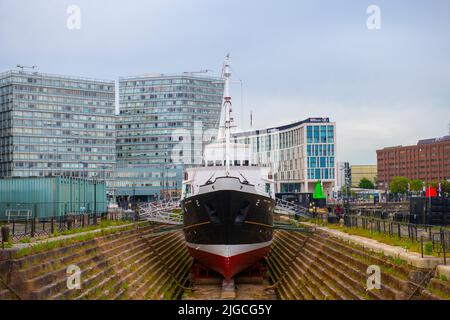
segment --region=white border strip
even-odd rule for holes
[[[225,245],[200,244],[196,244],[188,242],[186,242],[187,246],[193,249],[217,255],[224,257],[230,257],[234,256],[259,249],[270,246],[273,240],[270,241],[252,244]]]

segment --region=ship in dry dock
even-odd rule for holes
[[[221,122],[217,142],[205,146],[203,167],[187,168],[184,173],[182,201],[181,202],[184,219],[184,232],[187,245],[191,254],[199,263],[221,274],[227,280],[232,279],[234,275],[250,267],[263,258],[269,252],[272,241],[273,225],[273,213],[275,205],[274,182],[270,169],[266,167],[260,167],[252,162],[250,145],[231,142],[230,137],[234,127],[232,113],[232,100],[229,93],[230,87],[230,59],[227,55],[222,72],[224,83],[224,93],[222,111],[223,116]]]

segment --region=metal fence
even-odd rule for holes
[[[350,215],[344,215],[344,223],[347,228],[358,227],[373,233],[383,234],[393,238],[404,239],[408,239],[413,242],[420,242],[421,246],[421,254],[424,255],[424,247],[427,242],[432,244],[432,251],[443,257],[446,264],[446,261],[450,245],[450,230],[444,228],[431,225],[425,225],[413,224],[406,222],[380,218],[372,216]]]
[[[133,221],[136,219],[135,214],[129,214],[121,212],[109,212],[111,213],[101,212],[103,213],[75,214],[67,214],[64,216],[60,216],[48,218],[48,217],[40,219],[36,218],[26,219],[12,219],[2,222],[2,226],[7,226],[9,230],[9,237],[13,242],[21,240],[25,238],[29,238],[53,235],[74,229],[77,229],[97,225],[102,220],[109,220],[116,221],[120,220],[125,221]]]
[[[353,206],[350,209],[350,214],[376,218],[393,220],[393,221],[417,224],[421,225],[450,226],[450,210],[449,206],[447,210],[443,210],[447,205],[437,205],[430,208],[429,204],[419,204],[414,206],[405,205],[386,207],[359,207]],[[424,205],[426,208],[421,207]],[[435,210],[437,208],[440,210]]]
[[[83,201],[73,201],[69,202],[35,202],[31,203],[25,202],[0,202],[0,221],[21,220],[30,220],[33,218],[46,219],[50,219],[53,217],[63,217],[67,215],[86,214],[94,214],[101,215],[107,211],[108,202],[98,201],[97,202],[93,201],[89,202]]]
[[[409,207],[402,206],[395,208],[355,208],[350,208],[350,214],[355,215],[375,218],[392,220],[393,221],[409,223],[410,216]]]

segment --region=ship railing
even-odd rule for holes
[[[140,220],[143,220],[161,223],[172,224],[183,224],[183,217],[180,206],[180,198],[173,198],[166,200],[146,203],[139,206],[139,216]]]
[[[283,214],[299,216],[309,219],[311,218],[311,216],[308,211],[308,208],[303,207],[293,202],[292,202],[277,198],[276,201],[276,209],[282,213]]]

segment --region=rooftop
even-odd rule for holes
[[[304,120],[300,121],[296,121],[285,125],[263,129],[252,130],[244,131],[233,133],[233,137],[239,137],[252,135],[256,135],[264,133],[269,133],[273,131],[281,131],[296,127],[303,124],[310,123],[331,123],[329,119],[330,118],[308,118]]]
[[[423,145],[435,143],[450,141],[450,135],[449,135],[441,137],[433,138],[419,140],[416,145],[411,145],[405,146],[401,145],[386,147],[380,150],[386,150],[399,148],[406,147],[414,147],[419,145]]]
[[[114,84],[114,80],[97,79],[93,78],[74,76],[63,75],[43,73],[34,71],[11,70],[0,73],[0,79],[12,76],[22,76],[41,77],[50,78],[58,80],[69,80],[89,82],[97,82],[109,84]]]
[[[446,141],[450,141],[450,135],[445,136],[436,138],[425,139],[421,140],[418,141],[417,145],[420,145],[434,143]]]
[[[172,73],[148,73],[141,75],[129,76],[123,77],[119,77],[119,81],[124,80],[139,80],[158,79],[181,78],[194,78],[199,79],[212,80],[223,81],[222,77],[214,73],[206,74],[208,70],[202,70],[204,71],[194,72]]]

